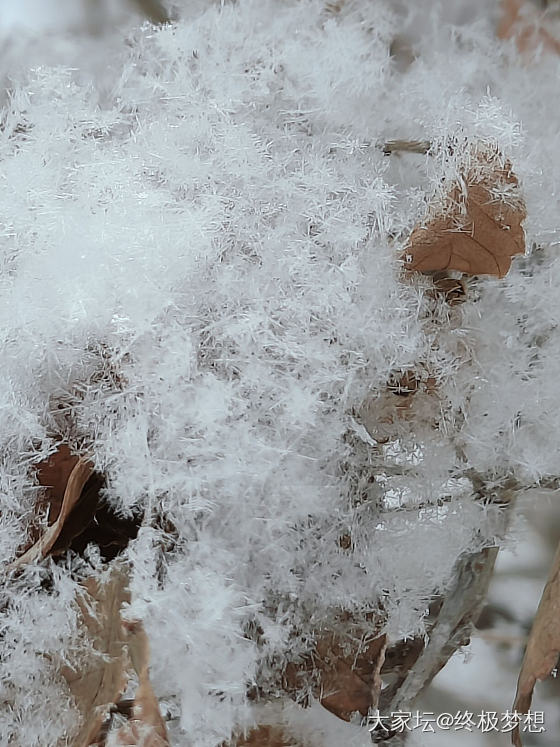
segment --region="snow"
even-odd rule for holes
[[[1,557],[12,560],[25,534],[36,493],[33,465],[54,451],[58,434],[74,448],[91,453],[97,469],[108,476],[107,496],[118,512],[144,511],[144,527],[125,553],[132,566],[132,613],[143,618],[151,641],[153,687],[173,705],[175,743],[215,747],[255,717],[246,696],[247,685],[261,677],[276,695],[272,664],[308,650],[319,618],[327,628],[342,606],[364,621],[383,590],[386,629],[396,638],[422,633],[427,602],[446,588],[457,556],[494,541],[495,521],[469,488],[468,469],[500,481],[510,474],[528,485],[556,473],[560,440],[555,369],[560,349],[556,318],[558,162],[557,57],[546,55],[526,65],[510,42],[496,41],[491,8],[467,19],[458,1],[442,22],[435,2],[421,25],[412,4],[356,1],[333,15],[319,2],[242,1],[181,5],[179,22],[161,29],[124,20],[101,42],[75,30],[71,38],[57,26],[41,41],[23,29],[0,60],[9,83],[0,133],[1,350],[0,413]],[[447,324],[430,321],[426,285],[404,281],[399,260],[408,234],[443,181],[460,172],[468,144],[494,143],[517,172],[528,208],[527,245],[535,255],[516,261],[507,279],[473,279],[470,304],[438,312]],[[3,583],[1,690],[5,704],[0,723],[3,744],[54,746],[74,721],[68,691],[47,653],[76,645],[76,619],[69,612],[79,579],[73,566],[45,563]],[[437,380],[437,392],[415,394],[414,417],[383,421],[377,407],[395,407],[386,385],[392,372],[422,366]],[[386,139],[430,139],[435,155],[383,154]],[[406,37],[413,59],[396,61],[389,52],[395,35]],[[163,520],[173,527],[172,550],[162,550]],[[343,553],[337,539],[351,529],[354,549]],[[394,447],[383,448],[377,429],[382,421]],[[264,630],[259,645],[246,634],[251,625]],[[39,585],[40,574],[52,574],[50,589]]]

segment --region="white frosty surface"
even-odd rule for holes
[[[328,14],[321,2],[244,1],[181,6],[182,20],[174,27],[113,30],[104,42],[82,35],[63,37],[58,26],[42,39],[12,31],[0,58],[7,87],[0,139],[0,453],[0,558],[12,560],[27,526],[36,495],[32,466],[54,450],[53,434],[60,432],[73,447],[91,448],[97,468],[108,476],[108,498],[123,514],[138,506],[146,511],[146,525],[126,552],[133,566],[131,614],[143,617],[151,640],[153,687],[174,707],[176,744],[216,747],[235,724],[252,722],[245,689],[275,656],[281,661],[309,648],[309,636],[343,607],[360,617],[383,600],[393,638],[420,633],[430,595],[445,588],[457,555],[491,542],[496,524],[465,486],[464,468],[532,481],[557,472],[560,444],[557,381],[560,264],[556,257],[559,159],[557,57],[524,66],[511,44],[495,40],[491,6],[468,18],[458,3],[420,15],[405,3],[355,1],[338,15]],[[401,282],[397,257],[442,177],[455,174],[465,153],[454,144],[480,141],[496,144],[515,166],[528,207],[527,242],[544,247],[529,274],[518,259],[507,280],[480,279],[469,303],[427,324],[424,286]],[[53,591],[41,590],[38,568],[2,588],[0,690],[2,740],[27,747],[54,745],[76,719],[56,665],[43,655],[78,645],[72,606],[78,578],[70,565],[54,569]],[[370,433],[356,432],[355,408],[385,392],[390,372],[422,364],[437,380],[437,396],[419,395],[417,418],[395,423],[397,447],[377,450]],[[408,154],[387,158],[379,146],[388,139],[409,137],[441,144],[437,157]],[[160,530],[148,527],[150,517],[163,516],[177,528],[176,548],[162,556]],[[389,55],[395,35],[405,36],[415,53],[409,66]],[[248,624],[263,629],[261,648],[246,638]],[[354,552],[342,552],[337,539],[351,530]]]

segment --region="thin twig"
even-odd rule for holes
[[[423,154],[427,154],[431,147],[430,141],[424,140],[390,140],[383,144],[382,149],[385,155],[390,155],[395,152],[409,152]]]
[[[490,631],[473,631],[472,636],[493,643],[500,643],[510,645],[525,646],[528,639],[528,635],[516,635]]]

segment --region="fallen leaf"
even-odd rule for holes
[[[236,747],[298,747],[299,743],[287,735],[280,727],[268,725],[262,725],[253,729],[244,736],[238,738],[234,743]]]
[[[44,509],[47,513],[48,524],[52,525],[59,516],[67,483],[71,473],[80,458],[77,454],[72,454],[67,444],[61,444],[56,451],[46,460],[36,465],[36,473],[39,484],[45,488],[45,492],[38,501],[37,508],[40,514]]]
[[[102,501],[101,492],[105,484],[104,476],[94,472],[88,479],[81,492],[78,499],[71,508],[65,519],[59,535],[50,552],[52,556],[60,555],[69,548],[76,549],[75,540],[82,535],[91,524],[95,523],[98,535],[100,530],[99,520],[97,515]],[[95,542],[100,546],[101,542]]]
[[[372,704],[371,688],[352,670],[351,665],[344,661],[338,661],[335,669],[328,669],[322,672],[321,681],[322,690],[320,700],[321,704],[329,711],[344,721],[350,721],[352,714],[357,711],[363,716],[367,715],[369,709]]]
[[[513,710],[524,714],[530,709],[533,693],[537,680],[543,680],[550,675],[557,663],[560,652],[560,545],[559,543],[529,637],[519,676]],[[522,743],[518,726],[512,733],[512,742],[517,747],[521,747]]]
[[[335,633],[323,633],[317,641],[312,655],[300,662],[290,662],[286,668],[284,675],[285,690],[293,692],[307,688],[311,682],[313,692],[325,708],[342,720],[349,721],[353,713],[358,712],[366,716],[369,709],[376,706],[381,686],[380,681],[380,673],[386,649],[386,636],[382,635],[365,643],[361,640],[358,646],[345,647],[339,635]]]
[[[36,521],[32,521],[27,543],[23,548],[22,555],[6,569],[12,570],[47,555],[56,557],[71,549],[80,555],[90,543],[97,545],[102,559],[110,563],[137,535],[142,516],[139,510],[128,516],[121,516],[104,498],[105,477],[92,469],[87,459],[83,458],[72,454],[67,445],[61,445],[54,454],[36,466],[38,482],[44,489],[38,498],[35,509]],[[39,519],[47,516],[47,530],[41,527]]]
[[[31,518],[27,534],[26,542],[22,546],[21,553],[25,552],[37,542],[44,530],[44,524],[51,525],[57,520],[63,503],[64,493],[69,477],[79,458],[78,455],[72,454],[67,444],[61,444],[58,449],[45,460],[35,465],[36,477],[42,489],[38,494],[34,509],[34,514]]]
[[[74,747],[87,747],[95,743],[104,722],[108,716],[114,703],[118,700],[127,683],[126,667],[127,661],[121,617],[121,606],[129,600],[127,569],[120,564],[115,564],[107,581],[91,578],[84,583],[84,591],[77,600],[82,620],[92,644],[94,652],[87,661],[77,663],[72,667],[65,666],[62,671],[82,717],[82,725],[74,743]]]
[[[463,187],[456,184],[449,191],[446,204],[429,216],[426,222],[414,228],[404,253],[405,268],[412,271],[424,272],[448,270],[457,270],[471,275],[488,274],[503,278],[510,269],[512,255],[524,253],[525,243],[524,231],[521,225],[526,216],[525,207],[518,194],[518,181],[509,164],[500,165],[497,158],[485,154],[478,154],[477,163],[462,176]],[[494,196],[500,189],[509,195],[507,201]]]
[[[42,535],[30,548],[7,567],[8,571],[14,570],[20,567],[45,557],[54,546],[62,530],[67,519],[78,500],[86,483],[92,474],[94,465],[86,457],[79,457],[71,471],[65,487],[61,506],[56,521],[49,526]],[[57,486],[60,487],[60,481],[68,465],[65,460],[64,466],[60,466],[58,470],[53,467],[53,471],[57,473]]]
[[[560,54],[560,42],[551,35],[544,27],[533,5],[522,0],[502,0],[501,7],[501,15],[497,29],[497,36],[502,39],[514,39],[520,53],[525,55],[537,51],[539,47],[545,50]]]
[[[168,747],[169,743],[165,723],[161,715],[158,702],[149,679],[149,641],[140,621],[127,621],[123,623],[125,632],[128,652],[133,667],[138,677],[139,682],[128,722],[120,728],[116,736],[116,746],[121,747],[140,744],[144,747]]]
[[[361,646],[358,651],[344,652],[340,642],[335,636],[326,636],[317,642],[315,664],[320,669],[321,704],[333,714],[344,720],[349,721],[353,713],[360,712],[362,716],[366,716],[369,709],[376,707],[380,689],[379,675],[387,643],[386,636],[383,635]]]

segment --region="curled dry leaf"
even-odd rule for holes
[[[95,651],[86,662],[78,661],[74,667],[64,667],[62,671],[82,717],[82,724],[73,747],[86,747],[95,744],[104,721],[123,691],[127,681],[125,641],[122,628],[121,613],[122,605],[129,600],[127,569],[120,564],[115,564],[107,581],[90,578],[84,583],[84,591],[77,600],[82,620]]]
[[[512,256],[523,253],[525,248],[525,235],[521,225],[526,216],[525,206],[519,195],[517,178],[508,163],[500,165],[498,157],[485,153],[478,155],[476,163],[462,177],[463,186],[455,185],[449,191],[446,203],[424,223],[413,230],[404,254],[405,269],[421,272],[457,270],[470,275],[487,274],[503,278],[510,269]]]
[[[141,512],[136,512],[129,516],[120,516],[103,496],[105,478],[101,473],[93,471],[93,467],[87,458],[72,454],[67,445],[62,445],[47,459],[36,466],[38,482],[43,488],[35,506],[35,516],[32,520],[27,543],[23,548],[21,556],[6,569],[11,570],[49,555],[54,557],[62,554],[70,548],[80,555],[89,544],[96,544],[103,560],[112,561],[137,535],[142,516]],[[46,516],[48,526],[46,530],[41,525]]]
[[[58,519],[63,502],[64,494],[69,477],[79,458],[77,454],[72,454],[69,447],[65,444],[61,444],[54,453],[45,460],[35,465],[36,476],[39,484],[42,488],[37,497],[33,514],[30,521],[27,538],[20,552],[25,552],[38,541],[44,531],[44,523],[50,526]]]
[[[61,444],[53,454],[47,459],[36,466],[36,473],[39,484],[45,489],[44,494],[39,499],[36,507],[40,513],[46,512],[49,526],[53,524],[57,519],[60,513],[66,487],[71,473],[78,461],[79,456],[72,453],[67,444]]]
[[[147,636],[140,622],[123,622],[126,635],[128,653],[139,682],[131,712],[131,716],[127,724],[120,728],[116,736],[115,744],[121,747],[140,744],[144,747],[168,747],[169,743],[165,723],[160,713],[158,701],[152,688],[149,678],[149,645]]]
[[[528,711],[531,705],[533,692],[537,680],[542,680],[549,676],[556,665],[560,652],[560,545],[559,543],[547,582],[545,586],[529,638],[519,677],[513,710],[524,713]],[[512,733],[512,741],[517,747],[521,747],[522,743],[518,726]]]
[[[60,508],[56,520],[46,530],[43,534],[27,551],[8,566],[7,570],[11,571],[45,557],[51,551],[63,529],[65,523],[78,500],[86,483],[93,473],[93,464],[86,457],[79,457],[72,468],[67,479]],[[46,467],[46,473],[54,478],[53,485],[53,496],[56,498],[60,491],[62,482],[69,469],[71,462],[66,453],[62,452],[60,463],[55,459],[51,465]],[[46,479],[45,472],[42,479]]]

